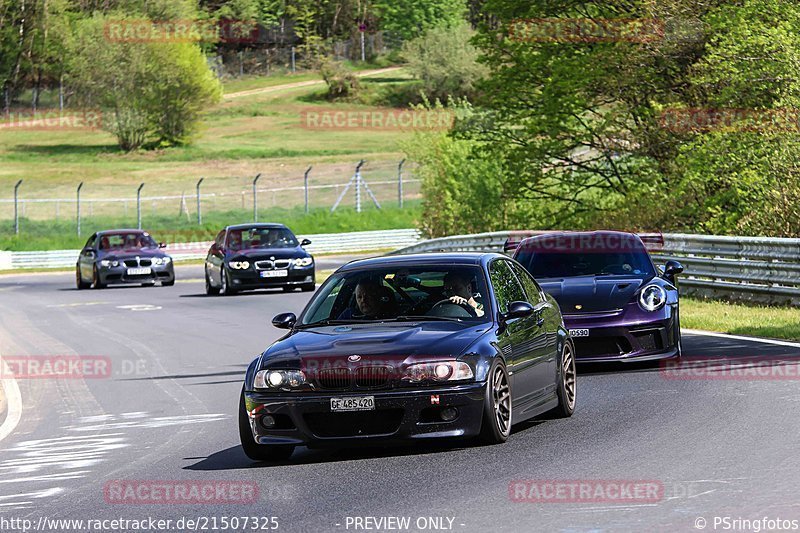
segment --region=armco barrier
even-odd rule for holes
[[[661,265],[668,260],[673,259],[681,262],[686,270],[679,278],[679,287],[682,294],[713,298],[775,304],[800,306],[800,239],[752,237],[714,236],[683,234],[663,234],[663,241],[652,251],[654,261]],[[415,253],[445,251],[488,251],[501,252],[508,237],[532,232],[520,231],[505,231],[470,235],[462,235],[423,241],[392,253]]]
[[[314,234],[298,236],[300,240],[307,238],[313,243],[305,248],[313,254],[342,253],[394,249],[409,246],[419,241],[419,231],[414,229],[402,229],[333,234]],[[0,270],[31,268],[61,268],[75,266],[80,250],[59,250],[41,252],[0,252]],[[177,261],[196,260],[205,258],[211,242],[195,242],[191,243],[176,243],[168,245],[166,251]]]

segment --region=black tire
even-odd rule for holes
[[[230,286],[230,278],[226,268],[223,266],[221,270],[221,281],[220,294],[224,296],[230,296],[234,295],[238,292]]]
[[[84,282],[80,271],[80,267],[76,265],[76,288],[79,290],[87,289],[91,287],[91,284],[89,283]]]
[[[576,392],[577,380],[575,355],[574,348],[570,342],[565,342],[561,355],[558,359],[559,365],[557,376],[558,383],[557,388],[557,393],[559,404],[545,415],[549,418],[567,418],[572,416],[575,410],[576,402]]]
[[[302,292],[312,292],[316,289],[316,285],[314,283],[311,283],[307,284],[303,284],[301,288]]]
[[[161,286],[164,287],[170,287],[175,285],[175,280],[173,279],[174,280],[161,282]]]
[[[93,276],[92,287],[95,289],[103,289],[107,286],[106,285],[100,282],[100,279],[99,274],[96,263],[93,267]]]
[[[219,288],[213,287],[207,269],[205,269],[205,289],[206,295],[210,296],[214,296],[219,294],[220,290]]]
[[[479,440],[487,444],[498,444],[506,442],[510,434],[512,419],[512,412],[511,389],[505,365],[500,359],[495,358],[489,370],[485,389],[484,410]]]
[[[295,445],[263,445],[256,443],[253,437],[248,416],[246,410],[244,398],[244,392],[240,394],[239,411],[239,434],[241,443],[243,450],[247,457],[255,461],[279,461],[289,459],[295,449]]]
[[[679,361],[682,357],[682,337],[680,323],[680,314],[679,309],[680,308],[676,307],[676,318],[675,333],[677,337],[676,345],[677,347],[677,353],[675,359]]]

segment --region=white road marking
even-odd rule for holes
[[[695,335],[715,337],[752,342],[782,346],[800,348],[800,343],[780,340],[746,336],[735,335],[701,330],[685,329],[681,329],[682,333],[686,333],[691,335]]]
[[[123,309],[133,311],[146,311],[161,310],[162,308],[161,306],[157,306],[149,304],[135,304],[137,305],[132,305],[116,306],[117,309]]]
[[[103,305],[109,302],[80,302],[76,303],[57,304],[49,305],[45,307],[52,308],[62,308],[73,307],[88,306]]]
[[[5,395],[7,403],[7,411],[5,419],[3,423],[0,427],[0,443],[15,430],[21,419],[22,413],[22,400],[20,390],[16,380],[9,368],[8,369],[0,356],[0,364],[3,368],[2,376],[4,376],[0,383]]]

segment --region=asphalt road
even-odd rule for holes
[[[446,517],[442,524],[456,531],[694,531],[701,516],[712,531],[714,516],[747,519],[800,519],[797,491],[800,474],[800,393],[797,380],[669,380],[658,366],[580,368],[577,412],[572,419],[539,421],[517,428],[505,446],[394,448],[323,451],[299,449],[288,463],[260,467],[247,459],[239,446],[235,416],[243,372],[251,358],[280,335],[269,323],[277,312],[302,310],[308,293],[260,292],[226,298],[204,296],[200,267],[178,267],[179,282],[172,288],[118,288],[101,291],[76,291],[71,274],[0,276],[0,353],[4,357],[39,355],[77,355],[110,357],[113,372],[106,379],[18,380],[23,412],[17,428],[0,443],[0,531],[20,530],[20,524],[2,520],[76,519],[155,518],[250,516],[277,517],[280,531],[357,531],[353,517],[410,517],[410,530],[420,530],[419,517]],[[251,504],[109,504],[103,489],[112,480],[222,480],[258,484],[258,502]],[[660,486],[659,498],[645,501],[514,502],[508,495],[513,480],[580,480],[597,485],[600,480],[650,481]],[[794,356],[800,348],[692,334],[683,338],[687,356]],[[339,260],[329,259],[320,268],[332,268]]]

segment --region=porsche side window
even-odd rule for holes
[[[516,277],[506,261],[500,260],[496,260],[490,266],[490,275],[491,281],[497,300],[499,310],[504,313],[508,311],[508,304],[514,301],[526,301],[527,299],[523,290]]]
[[[543,292],[537,283],[527,271],[519,265],[515,263],[510,263],[511,266],[514,272],[521,283],[528,297],[527,300],[534,304],[544,300]]]
[[[221,248],[223,244],[224,239],[225,231],[223,230],[216,236],[215,243],[218,248]]]

